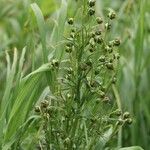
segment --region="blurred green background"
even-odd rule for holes
[[[128,111],[132,114],[133,120],[133,124],[129,127],[123,128],[122,139],[122,146],[128,146],[137,145],[141,146],[145,149],[148,150],[150,145],[150,73],[150,46],[149,48],[150,40],[150,0],[97,0],[96,9],[96,13],[102,16],[106,9],[111,8],[116,11],[117,15],[117,20],[113,27],[113,37],[119,36],[121,38],[122,44],[120,48],[120,53],[121,57],[120,62],[120,67],[118,70],[118,81],[117,85],[122,103],[122,107],[124,111]],[[13,48],[17,47],[20,55],[23,47],[27,46],[26,60],[24,72],[29,72],[40,66],[41,59],[40,54],[41,45],[39,42],[39,35],[37,31],[37,27],[33,13],[31,10],[30,4],[34,2],[38,4],[42,11],[46,22],[47,32],[47,44],[50,50],[63,36],[64,29],[63,27],[65,18],[59,19],[59,22],[56,22],[56,18],[58,18],[58,14],[61,4],[61,0],[0,0],[0,96],[1,98],[5,86],[6,64],[5,54],[5,50],[9,51],[10,55],[13,54]],[[67,14],[63,17],[75,16],[78,12],[78,5],[76,4],[76,0],[62,0],[62,4],[67,5]],[[57,30],[57,37],[54,41],[51,37],[51,34],[53,34],[54,29]]]

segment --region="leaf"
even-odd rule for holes
[[[95,150],[98,150],[103,148],[110,139],[113,133],[113,127],[112,126],[106,131],[105,132],[100,138],[99,141],[95,147]]]

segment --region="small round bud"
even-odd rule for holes
[[[115,113],[118,117],[119,116],[122,114],[121,110],[117,109]]]
[[[57,59],[53,59],[52,62],[53,67],[58,67],[59,65],[59,61]]]
[[[89,0],[88,5],[91,7],[95,6],[95,0]]]
[[[95,10],[93,8],[89,8],[88,13],[90,16],[91,16],[95,14]]]
[[[114,69],[113,64],[114,63],[107,63],[106,65],[107,69],[112,70]]]
[[[129,112],[125,112],[123,115],[123,118],[126,119],[130,117],[130,113]]]
[[[108,30],[112,29],[111,28],[111,24],[107,23],[105,25],[105,29]]]
[[[34,111],[37,113],[41,112],[40,111],[40,107],[39,106],[35,106]]]
[[[132,125],[133,120],[130,118],[126,119],[125,118],[125,122],[130,125],[131,123]]]
[[[119,40],[118,38],[114,40],[114,46],[119,46],[121,43],[120,38]]]
[[[101,17],[97,17],[96,20],[96,21],[98,24],[102,24],[103,22],[102,18]]]
[[[47,100],[43,100],[45,101],[41,101],[41,107],[44,108],[48,107],[49,103]]]
[[[74,21],[74,19],[73,18],[69,18],[68,20],[68,24],[71,25],[73,25]]]
[[[109,12],[108,17],[110,20],[111,18],[111,20],[116,18],[116,16],[115,12],[111,11],[112,12]]]

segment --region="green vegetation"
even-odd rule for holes
[[[148,0],[128,0],[124,1],[120,0],[113,1],[107,0],[34,0],[0,0],[0,104],[0,149],[5,150],[28,150],[32,149],[51,150],[72,150],[70,149],[78,150],[106,150],[110,149],[115,150],[148,150],[150,141],[150,112],[149,108],[150,104],[149,100],[150,96],[149,90],[150,86],[150,70],[149,59],[150,55],[149,48],[150,39],[149,35],[150,29],[149,19],[150,15],[149,11],[150,3]]]

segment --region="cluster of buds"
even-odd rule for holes
[[[49,101],[45,100],[41,101],[39,106],[35,106],[35,107],[34,111],[38,114],[39,114],[43,117],[47,119],[49,119],[50,115],[50,111],[49,107],[50,109],[49,105]]]
[[[128,125],[132,124],[133,121],[131,117],[129,112],[125,112],[122,114],[121,115],[116,124],[117,125],[122,125],[127,124]]]
[[[95,14],[95,11],[93,7],[95,6],[96,1],[94,0],[89,0],[88,3],[89,9],[88,10],[88,14],[91,16]]]

